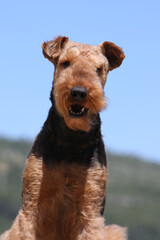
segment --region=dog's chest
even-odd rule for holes
[[[73,163],[69,165],[61,164],[50,168],[43,166],[43,175],[41,185],[40,194],[39,196],[40,202],[53,200],[51,201],[55,204],[59,204],[70,207],[70,205],[76,204],[78,205],[85,204],[89,201],[93,201],[97,202],[99,198],[101,198],[104,193],[106,186],[106,177],[107,171],[105,167],[100,164],[101,163],[95,162],[92,167],[86,167],[82,165]]]
[[[68,235],[68,239],[70,239],[69,235],[72,233],[72,237],[77,231],[77,229],[82,229],[86,218],[92,218],[100,214],[101,208],[105,193],[106,187],[107,169],[98,162],[94,163],[92,167],[86,167],[75,163],[68,165],[62,164],[49,167],[45,166],[40,160],[38,166],[33,157],[29,159],[26,168],[32,168],[32,179],[27,176],[25,177],[25,170],[24,175],[24,187],[27,186],[29,191],[24,189],[26,199],[33,199],[30,203],[24,199],[24,205],[29,203],[32,209],[33,203],[37,213],[35,221],[36,221],[36,227],[40,237],[38,238],[41,239],[44,235],[46,240],[50,239],[54,236],[61,236],[62,240],[64,235]],[[25,181],[29,179],[31,180],[26,185]],[[62,230],[62,225],[63,227],[63,233]]]

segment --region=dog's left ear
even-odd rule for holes
[[[114,43],[106,41],[102,43],[98,46],[100,47],[102,52],[108,60],[109,62],[109,71],[110,71],[118,67],[122,64],[122,62],[125,57],[125,55],[122,49],[123,48],[121,48],[117,46]]]
[[[66,37],[58,36],[60,37],[58,37],[51,41],[46,42],[45,41],[42,45],[43,54],[45,58],[46,58],[54,64],[56,64],[57,60],[60,55],[61,51],[63,48],[65,44],[69,39]]]

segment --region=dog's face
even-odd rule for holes
[[[55,67],[53,87],[53,93],[57,110],[64,119],[68,127],[73,130],[89,131],[92,125],[92,120],[94,115],[97,114],[106,107],[106,102],[104,94],[104,87],[108,72],[120,66],[125,56],[121,48],[110,42],[104,42],[97,46],[93,46],[86,44],[81,44],[72,42],[66,37],[59,37],[54,40],[46,43],[44,42],[42,46],[44,56],[50,60],[54,65]]]

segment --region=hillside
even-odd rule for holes
[[[149,163],[130,156],[121,156],[112,154],[108,154],[108,159],[109,175],[107,193],[107,199],[105,212],[106,224],[115,223],[125,226],[128,226],[129,232],[129,240],[160,240],[160,185],[159,187],[160,179],[160,165]],[[21,180],[25,161],[32,143],[25,141],[13,141],[5,139],[0,139],[0,233],[1,233],[10,226],[17,213],[21,203]]]

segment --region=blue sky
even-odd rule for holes
[[[56,35],[66,35],[73,41],[97,45],[104,41],[111,41],[122,47],[127,57],[121,67],[109,73],[105,91],[106,95],[109,99],[109,105],[107,110],[101,114],[103,123],[102,128],[104,138],[107,150],[111,150],[122,153],[131,154],[142,157],[146,159],[160,161],[160,63],[159,59],[160,49],[160,1],[137,0],[133,1],[124,0],[100,1],[47,1],[25,1],[1,1],[0,6],[0,31],[1,35],[0,40],[1,55],[0,62],[0,135],[15,138],[28,138],[33,139],[40,130],[46,118],[50,106],[49,95],[54,69],[51,63],[42,57],[41,45],[44,41],[53,39]]]

